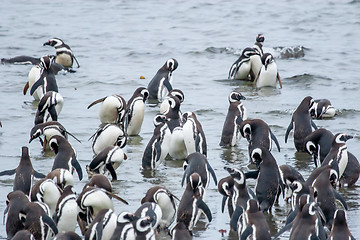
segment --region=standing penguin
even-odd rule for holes
[[[23,146],[22,149],[22,153],[21,157],[20,162],[17,168],[11,170],[7,170],[0,172],[0,176],[8,175],[12,175],[15,174],[14,184],[13,187],[13,191],[19,190],[23,192],[28,196],[30,196],[31,191],[32,183],[34,177],[39,178],[43,178],[46,176],[34,170],[30,159],[28,147]]]
[[[35,122],[34,120],[35,125],[43,123],[50,121],[57,121],[59,115],[62,109],[64,101],[63,98],[60,93],[58,93],[54,91],[49,91],[44,94],[40,101],[38,105],[37,110],[35,117]]]
[[[232,215],[235,207],[232,202],[234,189],[234,180],[232,176],[227,176],[227,177],[220,179],[218,183],[218,192],[222,195],[223,195],[222,205],[221,208],[223,214],[226,203],[228,205],[228,209],[229,217],[231,218]]]
[[[323,128],[319,128],[314,131],[307,136],[304,141],[305,144],[305,148],[308,153],[313,156],[315,166],[317,167],[321,165],[321,164],[324,160],[326,156],[330,151],[332,144],[332,140],[334,139],[334,135],[328,130]]]
[[[243,49],[241,56],[234,62],[229,71],[228,79],[237,80],[249,80],[249,76],[251,67],[250,57],[257,54],[255,50],[252,48],[248,48]]]
[[[54,47],[56,51],[55,62],[65,67],[72,68],[74,60],[76,61],[78,69],[80,66],[71,49],[68,45],[64,43],[64,41],[58,38],[52,38],[43,44],[44,46],[48,45]]]
[[[256,41],[253,46],[253,48],[260,56],[261,58],[263,55],[263,51],[262,46],[263,48],[263,43],[265,40],[265,39],[264,35],[260,33],[256,37]]]
[[[314,103],[314,99],[310,96],[306,96],[302,101],[295,111],[293,112],[291,121],[287,129],[285,136],[285,143],[287,143],[288,136],[291,130],[294,129],[294,142],[295,148],[299,151],[303,152],[306,151],[305,144],[305,139],[312,131],[312,127],[316,130],[317,128],[315,124],[312,120],[309,111],[312,107]]]
[[[77,221],[78,209],[74,187],[70,185],[65,187],[57,203],[55,212],[53,216],[53,218],[57,226],[59,233],[71,231],[75,231]]]
[[[112,124],[116,124],[123,123],[126,111],[126,102],[124,98],[122,96],[113,94],[115,95],[107,96],[105,97],[97,100],[91,103],[87,108],[88,109],[94,105],[101,102],[102,103],[99,112],[99,117],[101,122],[107,124],[111,123]]]
[[[35,184],[32,188],[31,194],[30,198],[32,202],[38,201],[39,202],[45,203],[49,208],[50,212],[50,216],[52,216],[55,212],[57,203],[61,195],[60,191],[56,183],[51,179],[43,178]]]
[[[106,148],[106,147],[111,146],[118,146],[121,148],[125,147],[127,141],[127,137],[125,133],[122,128],[115,124],[107,124],[104,126],[99,128],[90,138],[91,140],[92,138],[92,147],[94,154],[98,154]]]
[[[311,112],[311,116],[315,117],[316,119],[331,118],[335,116],[336,112],[335,108],[332,106],[330,100],[326,99],[318,99],[313,101],[315,101],[315,103]]]
[[[166,123],[168,126],[171,132],[172,133],[175,128],[181,126],[182,124],[182,117],[180,114],[180,105],[181,103],[178,97],[174,96],[170,96],[170,97],[163,101],[167,101],[169,106],[168,107],[162,114],[165,115],[167,120]]]
[[[293,167],[289,165],[283,164],[285,165],[280,165],[279,168],[280,178],[285,191],[284,193],[286,202],[290,199],[293,193],[291,187],[293,182],[295,181],[299,181],[304,182],[304,179],[300,172],[299,172]],[[280,190],[278,196],[279,197],[280,195]]]
[[[251,79],[253,82],[260,71],[260,70],[262,66],[262,61],[261,59],[263,55],[263,48],[262,50],[263,43],[265,39],[263,35],[262,34],[258,34],[256,38],[256,42],[254,43],[253,48],[256,52],[258,54],[255,54],[250,56],[251,68],[250,73]]]
[[[168,101],[167,100],[172,97],[177,97],[179,99],[180,103],[181,104],[184,100],[184,93],[179,89],[172,89],[168,94],[162,103],[161,102],[160,108],[160,112],[161,114],[165,114],[167,112],[170,107],[170,105]],[[181,118],[182,114],[181,111],[179,111],[179,115]]]
[[[341,209],[337,209],[334,215],[334,219],[330,234],[329,235],[329,239],[335,239],[333,240],[340,239],[346,239],[353,240],[355,239],[350,232],[349,228],[348,227],[346,217],[346,213],[345,211]]]
[[[135,91],[132,96],[129,100],[126,105],[125,118],[125,126],[126,132],[128,136],[134,136],[139,134],[140,132],[144,117],[145,106],[145,102],[148,98],[149,96],[149,92],[146,88],[142,87],[138,87]]]
[[[177,222],[175,225],[171,230],[169,234],[172,236],[172,240],[192,240],[193,238],[192,232],[188,230],[188,229],[184,223],[180,221],[181,222]]]
[[[55,169],[48,173],[46,176],[47,179],[51,179],[56,183],[59,188],[59,189],[64,190],[65,187],[71,185],[69,186],[73,186],[74,184],[74,178],[70,171],[66,169],[60,168],[56,169]]]
[[[172,58],[168,60],[167,60],[163,66],[158,70],[156,74],[149,83],[147,87],[147,88],[149,92],[149,100],[156,100],[160,102],[162,101],[165,95],[173,89],[172,86],[172,74],[174,70],[178,67],[178,63],[176,59]]]
[[[87,230],[84,237],[85,240],[95,240],[99,239],[104,240],[110,240],[116,228],[117,224],[117,215],[110,209],[102,209],[97,215],[93,221],[92,221]]]
[[[157,203],[153,202],[145,202],[134,212],[135,216],[139,218],[143,218],[147,216],[149,217],[151,221],[151,226],[153,230],[157,229],[161,220],[162,216],[162,211],[160,207]]]
[[[228,99],[230,104],[228,110],[228,111],[223,127],[221,139],[220,144],[220,146],[235,146],[237,142],[240,138],[240,136],[241,138],[239,125],[237,124],[238,120],[237,121],[238,117],[242,121],[247,119],[247,112],[241,101],[246,99],[240,92],[236,91],[232,91],[230,94]]]
[[[261,60],[262,62],[262,66],[256,77],[254,81],[254,83],[257,88],[266,87],[276,87],[276,84],[278,80],[279,82],[280,88],[282,88],[282,84],[280,78],[280,77],[277,66],[273,57],[270,53],[266,53],[262,56]]]
[[[183,128],[184,141],[187,151],[188,155],[195,152],[199,152],[204,155],[207,156],[207,145],[205,135],[201,124],[198,120],[194,112],[185,112],[183,115],[183,119],[184,123]]]
[[[136,237],[135,229],[133,224],[137,219],[133,213],[127,212],[121,212],[117,217],[117,225],[115,229],[111,238],[111,240],[115,240],[122,239],[126,240],[127,239],[135,239]]]

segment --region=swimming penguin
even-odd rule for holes
[[[59,115],[62,109],[64,101],[63,98],[60,93],[55,92],[53,91],[49,91],[44,94],[40,101],[38,105],[37,110],[35,117],[35,122],[34,120],[35,125],[43,123],[50,121],[57,121]]]
[[[246,228],[241,232],[239,232],[240,239],[246,239],[250,236],[252,236],[252,239],[261,240],[271,240],[270,229],[263,212],[259,210],[259,206],[257,201],[254,199],[249,199],[247,202],[247,207],[245,213],[244,219],[246,219]]]
[[[118,146],[121,148],[125,147],[127,141],[127,137],[125,133],[122,128],[115,124],[107,124],[104,126],[99,128],[88,140],[92,139],[92,147],[94,154],[98,154],[106,148],[106,147],[111,146]]]
[[[152,138],[149,141],[144,151],[142,159],[142,169],[156,169],[165,158],[169,151],[169,144],[171,136],[171,133],[166,123],[167,119],[164,115],[157,115],[154,119],[154,123],[155,127]]]
[[[249,144],[248,146],[249,156],[251,157],[253,149],[257,148],[258,147],[263,147],[271,151],[272,145],[272,140],[274,141],[276,145],[279,152],[280,152],[280,146],[275,136],[272,132],[270,128],[267,123],[260,119],[250,119],[242,121],[241,122],[238,118],[237,124],[239,125],[241,135],[248,140]]]
[[[60,197],[57,202],[54,215],[53,214],[53,218],[57,226],[59,233],[64,233],[70,231],[75,231],[77,221],[78,209],[77,201],[75,193],[75,189],[71,185],[67,185],[64,189]]]
[[[230,104],[228,110],[226,118],[223,127],[221,139],[219,145],[224,147],[231,146],[235,146],[237,142],[240,138],[241,137],[240,133],[239,124],[238,126],[237,121],[238,117],[242,121],[247,119],[247,112],[241,101],[246,99],[240,92],[236,91],[232,91],[229,95],[228,99]]]
[[[262,147],[258,147],[253,150],[251,156],[252,162],[256,164],[258,168],[258,170],[251,172],[245,174],[247,178],[256,178],[255,192],[259,203],[260,210],[265,212],[267,211],[271,212],[271,209],[275,201],[277,194],[279,190],[279,187],[283,188],[280,179],[280,175],[279,171],[278,166],[275,159],[267,148]]]
[[[60,136],[55,135],[49,140],[49,144],[50,148],[56,155],[56,156],[53,163],[52,170],[59,168],[68,169],[72,174],[74,169],[75,169],[78,175],[80,181],[81,179],[82,181],[82,176],[83,176],[81,167],[76,157],[76,153],[75,150],[68,141],[64,138]]]
[[[178,65],[178,62],[174,58],[170,58],[172,59],[167,60],[163,66],[158,70],[156,74],[149,83],[147,87],[147,88],[149,92],[149,100],[156,100],[160,102],[162,102],[162,101],[165,95],[173,89],[172,86],[172,75],[173,71],[177,69]]]
[[[26,194],[26,195],[30,196],[33,179],[34,177],[39,178],[43,178],[46,176],[45,175],[34,170],[30,159],[28,147],[23,146],[22,149],[22,153],[21,157],[20,162],[17,168],[0,172],[0,176],[8,175],[12,175],[15,174],[14,184],[13,187],[13,191],[20,190]]]
[[[110,209],[102,209],[97,215],[93,221],[92,221],[87,230],[84,237],[85,240],[94,240],[98,239],[105,240],[110,240],[114,232],[117,225],[117,215]]]
[[[107,147],[94,157],[90,164],[86,166],[86,170],[90,178],[94,173],[99,173],[104,174],[108,171],[111,175],[113,180],[117,180],[117,175],[115,170],[120,166],[123,161],[127,159],[127,156],[119,146],[111,146]]]
[[[249,80],[249,76],[251,68],[251,66],[250,57],[257,54],[255,50],[252,48],[246,47],[242,52],[241,56],[234,62],[229,71],[228,79],[237,80]]]
[[[329,153],[332,146],[332,142],[334,138],[334,135],[328,130],[323,128],[319,128],[314,131],[307,136],[304,141],[305,145],[305,149],[309,154],[313,156],[315,166],[317,167],[321,165],[321,164],[324,160],[327,154]]]
[[[162,216],[159,222],[159,225],[161,229],[165,229],[169,227],[173,221],[174,220],[177,208],[176,206],[175,199],[180,200],[170,192],[167,188],[160,186],[154,186],[149,189],[146,193],[146,194],[143,199],[142,197],[141,204],[142,204],[146,202],[152,202],[156,203],[160,207],[162,212]]]
[[[179,99],[180,103],[181,104],[184,100],[184,93],[179,89],[172,89],[168,94],[164,100],[160,105],[160,113],[163,114],[164,114],[169,111],[168,110],[170,107],[169,102],[167,100],[171,97],[177,97]],[[181,118],[182,114],[181,111],[179,111],[179,115]]]
[[[188,154],[195,153],[193,152],[198,152],[207,156],[207,146],[206,139],[202,126],[195,113],[191,112],[185,112],[183,115],[183,122],[184,120],[183,129],[184,141],[187,151]]]
[[[89,182],[84,185],[83,190],[88,187],[94,187],[101,188],[108,192],[112,193],[113,192],[112,187],[111,181],[105,176],[102,174],[93,174],[91,177]]]
[[[124,122],[125,115],[126,111],[126,102],[124,98],[122,96],[118,95],[111,95],[97,100],[90,104],[87,108],[88,109],[94,105],[101,102],[102,103],[99,112],[99,117],[101,122],[106,124],[113,123],[119,124]]]
[[[12,240],[35,240],[35,237],[34,236],[30,231],[26,230],[21,230],[17,232],[11,239]]]
[[[280,165],[279,168],[280,178],[284,187],[285,191],[284,193],[285,197],[285,201],[288,202],[288,201],[291,197],[293,193],[291,187],[292,183],[295,181],[299,181],[303,182],[305,181],[303,177],[300,172],[299,172],[293,167],[289,165],[283,164],[285,165]],[[278,198],[280,195],[280,190],[278,193]]]
[[[302,152],[306,151],[305,148],[305,139],[312,131],[312,127],[316,130],[317,128],[315,124],[312,120],[309,111],[312,107],[314,103],[314,99],[310,96],[306,96],[302,101],[295,111],[294,111],[292,115],[292,119],[287,129],[285,136],[285,143],[287,143],[288,136],[291,130],[294,129],[294,143],[296,150]]]
[[[257,88],[266,87],[276,87],[276,84],[278,80],[280,88],[282,88],[282,84],[280,78],[279,72],[273,56],[269,53],[265,53],[262,57],[261,59],[262,63],[262,66],[256,77],[254,81],[254,83]]]
[[[183,194],[178,207],[176,222],[183,222],[190,231],[194,228],[200,216],[201,211],[204,212],[209,222],[213,221],[212,220],[212,215],[210,210],[202,198],[205,190],[200,176],[198,173],[193,173],[189,176],[189,180],[187,183],[186,188]]]
[[[38,201],[39,202],[45,203],[49,208],[50,212],[50,216],[51,216],[55,213],[57,203],[61,195],[61,193],[56,183],[51,179],[44,178],[36,182],[32,188],[31,194],[30,198],[32,202]]]
[[[160,207],[157,203],[153,202],[145,202],[134,212],[135,216],[139,218],[143,218],[147,216],[150,218],[151,222],[151,226],[154,230],[158,228],[160,222],[162,217],[162,211]]]
[[[188,229],[184,223],[180,221],[181,222],[177,222],[173,228],[171,230],[170,235],[172,236],[172,240],[189,240],[193,239],[193,237],[192,232],[188,230]]]
[[[234,211],[235,206],[233,205],[232,201],[234,189],[234,180],[232,176],[227,176],[227,177],[220,179],[218,183],[218,192],[223,196],[221,210],[223,214],[224,212],[225,206],[227,203],[229,216],[231,218],[232,215]]]
[[[82,239],[77,233],[69,231],[69,232],[62,233],[58,233],[53,240],[82,240]]]
[[[73,64],[74,59],[75,60],[77,64],[78,69],[80,66],[71,49],[68,45],[64,43],[64,41],[58,38],[52,38],[43,44],[44,46],[49,45],[54,47],[56,51],[55,62],[65,67],[72,68]]]
[[[48,143],[51,137],[55,135],[62,136],[66,139],[68,139],[68,135],[72,136],[74,139],[81,143],[82,142],[78,139],[72,134],[65,129],[59,122],[55,121],[51,121],[43,123],[37,124],[30,130],[30,138],[29,143],[31,143],[34,139],[39,138],[41,143],[42,143],[43,149],[44,152],[47,146],[48,148]],[[44,136],[44,141],[40,138],[43,134]]]
[[[191,181],[190,176],[194,173],[198,173],[201,178],[201,183],[204,188],[208,186],[210,179],[210,173],[212,177],[216,186],[217,186],[217,179],[215,173],[213,169],[204,155],[198,152],[194,152],[196,153],[189,154],[185,160],[184,165],[186,166],[181,183],[182,187],[186,178],[186,183],[190,183],[188,182]]]
[[[55,169],[48,173],[46,176],[47,179],[52,179],[62,191],[65,187],[71,185],[69,186],[73,186],[74,184],[74,178],[70,171],[66,169],[60,168],[56,169]]]
[[[334,219],[330,234],[329,235],[329,239],[346,239],[353,240],[355,239],[350,232],[349,228],[348,227],[346,216],[346,212],[345,211],[341,209],[337,209],[334,215]]]
[[[135,91],[132,96],[128,101],[126,105],[125,118],[125,126],[126,132],[128,136],[135,136],[139,134],[140,132],[144,117],[145,106],[145,102],[148,98],[149,96],[149,92],[146,88],[142,87],[138,87]]]
[[[134,221],[133,223],[136,235],[136,240],[156,240],[155,236],[156,234],[153,228],[152,227],[152,220],[149,216],[145,216],[147,217],[140,218]]]
[[[311,116],[315,117],[316,119],[331,118],[335,116],[336,112],[335,108],[332,106],[330,100],[326,99],[316,99],[312,109],[312,111],[310,111]]]

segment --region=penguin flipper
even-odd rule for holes
[[[211,174],[212,177],[214,181],[216,186],[217,186],[217,179],[215,173],[213,169],[208,162],[207,165],[208,169]]]
[[[298,212],[298,208],[297,208],[294,210],[291,209],[286,219],[285,226],[291,223],[292,223],[296,216]]]
[[[212,220],[212,216],[211,212],[209,208],[206,204],[202,199],[198,199],[197,203],[196,203],[198,208],[202,210],[205,214],[207,217],[209,222],[213,221]]]
[[[223,196],[221,208],[221,212],[224,213],[224,209],[227,201],[228,200],[228,196]]]
[[[56,225],[52,218],[51,219],[48,215],[44,213],[41,218],[42,218],[43,222],[51,229],[55,236],[58,232],[58,230]]]
[[[239,125],[243,122],[243,117],[242,119],[241,115],[239,115],[236,120],[236,124]]]
[[[235,210],[232,215],[230,222],[230,224],[231,228],[235,231],[237,231],[238,226],[237,225],[239,219],[243,212],[243,208],[242,207],[237,205]]]
[[[336,199],[337,200],[338,200],[344,208],[346,210],[348,210],[348,208],[347,204],[342,196],[334,189],[333,190],[334,195]]]
[[[107,192],[105,193],[112,197],[122,202],[127,205],[129,205],[129,203],[127,201],[113,193],[108,191],[104,191]]]
[[[71,54],[73,55],[71,55],[76,62],[77,64],[77,68],[80,68],[80,66],[77,59],[76,59],[75,55]]]
[[[253,82],[254,82],[254,86],[256,86],[256,84],[261,72],[261,68],[260,70],[256,76]]]
[[[2,171],[0,172],[0,176],[8,175],[12,175],[16,173],[16,169],[10,169],[12,170],[8,170]]]
[[[42,179],[40,178],[44,178],[47,176],[43,174],[34,170],[34,177],[37,178]]]
[[[96,228],[95,227],[96,231],[96,240],[100,240],[102,239],[103,227],[102,221],[100,221],[99,223],[98,221]]]
[[[259,172],[259,170],[254,171],[248,172],[244,174],[247,180],[249,178],[256,179],[257,179]]]
[[[240,240],[246,240],[248,237],[249,236],[253,233],[253,227],[252,229],[251,225],[247,225],[246,229],[244,230],[240,237]]]
[[[288,136],[290,132],[293,128],[293,122],[291,121],[287,129],[285,136],[285,143],[287,143]]]
[[[275,143],[279,152],[280,152],[280,146],[278,141],[276,137],[272,132],[273,131],[269,130],[271,138]]]
[[[80,143],[82,142],[72,134],[69,132],[65,130],[65,132],[76,140]]]
[[[114,168],[113,169],[113,165],[111,163],[107,163],[109,164],[106,164],[106,167],[107,169],[110,173],[112,177],[113,182],[115,180],[117,180],[117,175]]]
[[[184,171],[181,183],[182,188],[183,187],[185,179],[188,174],[189,170],[189,168],[186,168]]]
[[[311,119],[311,124],[312,126],[316,131],[317,127],[314,121]]]
[[[286,225],[281,229],[274,235],[273,239],[276,239],[281,236],[284,232],[289,231],[292,227],[292,222]]]
[[[49,107],[48,110],[53,121],[57,121],[58,116],[56,110],[55,105],[53,105]]]
[[[79,180],[81,181],[83,177],[83,175],[81,167],[79,163],[76,158],[74,158],[71,160],[71,164],[75,169],[78,174]]]
[[[102,102],[107,98],[105,97],[100,99],[99,99],[91,103],[87,108],[88,109],[94,105],[98,103]]]
[[[39,87],[44,84],[44,74],[42,73],[40,77],[33,85],[30,91],[30,95],[34,95],[33,94],[37,89]]]
[[[2,64],[8,63],[9,64],[34,64],[32,65],[39,64],[40,62],[40,58],[36,58],[28,56],[16,56],[16,57],[5,59],[7,58],[2,58],[1,61]]]
[[[257,200],[256,194],[254,193],[252,189],[248,186],[247,185],[247,189],[249,194],[251,198]]]
[[[280,77],[279,72],[277,72],[277,79],[279,82],[280,88],[282,88],[282,83]]]
[[[29,87],[29,82],[26,82],[26,83],[23,89],[23,95],[27,95],[26,94]]]
[[[167,89],[169,92],[173,89],[172,86],[168,80],[169,79],[165,79],[163,83],[163,84]]]

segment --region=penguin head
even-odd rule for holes
[[[222,181],[220,188],[222,188],[218,191],[220,191],[220,193],[224,194],[225,192],[225,195],[230,197],[232,194],[233,190],[232,187],[234,186],[230,186],[229,182],[225,181],[223,183]]]
[[[247,202],[247,206],[246,211],[251,213],[255,213],[259,211],[259,206],[257,200],[253,199],[249,199]]]
[[[32,128],[30,134],[30,138],[29,143],[30,143],[35,139],[39,137],[43,134],[43,129],[38,126],[37,127],[38,123],[35,127]]]
[[[236,102],[240,102],[240,100],[246,100],[246,99],[240,92],[234,91],[230,93],[229,98],[229,102],[231,103]]]
[[[302,211],[303,207],[307,204],[310,203],[310,195],[308,194],[304,194],[300,196],[297,205],[298,203],[299,211]]]
[[[245,183],[246,178],[244,173],[240,170],[234,168],[230,168],[224,167],[225,170],[227,170],[234,180],[234,181],[240,185],[246,184]]]
[[[140,93],[142,97],[143,95],[143,102],[144,102],[148,99],[149,95],[149,92],[146,88],[142,87]]]
[[[300,181],[293,181],[291,185],[290,184],[290,189],[295,193],[299,193],[303,188],[303,186]]]
[[[263,33],[262,35],[261,33],[257,35],[256,38],[256,42],[261,43],[263,43],[265,39],[263,35]]]
[[[125,147],[125,146],[127,142],[127,137],[124,133],[123,135],[119,135],[116,142],[116,145],[120,147],[121,148]]]
[[[45,55],[47,56],[44,56],[40,58],[40,62],[39,66],[43,69],[48,70],[50,69],[51,61],[52,61],[50,57],[51,56]]]
[[[249,143],[251,139],[251,126],[249,122],[250,121],[245,120],[240,123],[240,133],[242,136],[242,137],[246,138]]]
[[[118,215],[117,220],[117,222],[120,223],[129,223],[134,221],[138,219],[138,217],[136,217],[133,213],[127,212],[122,212]]]
[[[353,137],[353,136],[342,133],[338,133],[334,136],[334,140],[333,143],[341,144],[345,144],[347,140],[352,139]]]
[[[309,140],[309,141],[306,142],[305,147],[307,151],[310,155],[313,155],[317,153],[317,149],[318,149],[314,142]]]
[[[58,136],[54,136],[50,138],[49,143],[50,149],[56,153],[54,154],[57,154],[59,149],[60,139],[61,138],[63,137]]]
[[[65,43],[60,39],[58,38],[51,38],[53,39],[49,39],[47,43],[46,41],[43,45],[44,46],[49,45],[54,47],[58,47],[62,45],[63,44]]]
[[[253,149],[253,150],[251,154],[251,158],[252,162],[258,166],[259,166],[262,161],[263,161],[262,156],[262,149],[260,148],[257,148]]]
[[[333,226],[337,225],[344,226],[342,225],[347,225],[346,214],[346,212],[342,209],[338,209],[335,211],[334,218]]]
[[[195,190],[203,185],[202,184],[202,183],[200,175],[198,173],[194,173],[190,175],[189,179],[189,183],[192,189]]]
[[[178,98],[181,104],[184,100],[184,94],[181,90],[177,89],[173,89],[169,92],[168,96],[173,96]]]
[[[153,123],[155,127],[159,126],[165,123],[167,119],[165,115],[161,114],[157,114],[154,118]]]
[[[148,216],[141,218],[137,220],[136,221],[135,225],[136,231],[140,232],[144,232],[149,231],[152,227],[152,219]]]
[[[248,47],[246,48],[242,51],[242,56],[247,57],[245,58],[250,58],[250,56],[255,55],[258,53],[255,51],[256,50],[250,47]]]
[[[167,60],[165,64],[166,65],[166,69],[171,72],[175,70],[176,70],[177,66],[178,68],[178,63],[176,59],[172,58],[168,60]]]
[[[261,61],[262,59],[262,64],[265,66],[265,70],[267,70],[268,65],[274,62],[274,60],[273,56],[269,53],[266,53],[262,56]]]

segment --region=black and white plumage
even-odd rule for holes
[[[160,206],[157,203],[153,202],[145,202],[135,211],[134,215],[140,219],[148,216],[151,222],[151,226],[154,230],[157,229],[162,218],[162,210]]]
[[[82,180],[83,173],[80,165],[76,157],[76,151],[66,139],[60,136],[54,135],[49,141],[49,145],[51,150],[55,152],[56,156],[53,163],[52,170],[54,170],[60,168],[66,169],[73,173],[74,169],[75,169],[77,173],[80,180]]]
[[[249,76],[251,68],[251,64],[250,59],[251,56],[257,54],[255,50],[253,48],[247,47],[242,52],[241,56],[234,62],[229,71],[228,79],[243,80],[249,80]]]
[[[85,240],[95,240],[99,239],[104,240],[110,240],[116,228],[117,224],[117,215],[110,209],[104,209],[99,212],[95,218],[88,227],[84,237]]]
[[[149,100],[156,100],[160,102],[161,102],[168,92],[169,92],[173,89],[172,84],[172,75],[173,71],[177,69],[178,65],[178,63],[174,58],[170,58],[172,59],[167,60],[163,66],[158,70],[156,74],[149,83],[147,87],[147,88],[149,92]]]
[[[11,239],[12,240],[35,240],[35,237],[34,236],[30,231],[26,230],[21,230],[17,232]]]
[[[168,101],[167,100],[172,97],[177,97],[179,99],[180,103],[181,104],[184,100],[184,93],[179,89],[172,89],[168,94],[164,100],[160,105],[160,112],[161,114],[165,114],[167,112],[170,107],[170,105]],[[179,115],[181,118],[182,114],[181,111],[179,111]]]
[[[335,116],[336,112],[336,109],[332,105],[329,99],[318,99],[314,100],[315,103],[310,112],[311,116],[312,116],[317,119],[331,118]]]
[[[232,91],[229,95],[228,99],[230,104],[228,110],[223,127],[220,143],[220,146],[235,146],[237,142],[240,138],[240,136],[241,138],[239,125],[236,123],[240,121],[239,119],[242,121],[247,119],[247,112],[241,101],[246,99],[240,92],[236,91]]]
[[[104,126],[99,128],[90,138],[91,140],[92,138],[92,147],[94,154],[98,154],[106,148],[106,147],[111,146],[118,146],[121,148],[125,147],[127,141],[127,137],[125,133],[122,128],[115,124],[107,124]]]
[[[254,81],[254,83],[257,88],[266,87],[276,87],[278,80],[280,88],[282,88],[282,84],[280,78],[280,76],[278,70],[277,65],[273,56],[269,53],[265,53],[262,57],[261,59],[262,63],[262,66],[256,77]]]
[[[122,96],[113,94],[115,95],[113,95],[104,97],[93,102],[87,107],[88,109],[96,104],[101,102],[101,106],[99,110],[99,117],[101,122],[105,124],[116,124],[123,123],[124,121],[126,110],[126,102],[124,98]]]
[[[323,128],[319,128],[314,131],[307,136],[304,141],[305,145],[305,149],[309,154],[313,156],[315,167],[321,166],[321,165],[328,153],[329,153],[332,146],[332,142],[334,138],[334,135],[328,130]]]
[[[94,187],[101,188],[108,192],[112,193],[113,192],[112,187],[111,181],[105,176],[102,174],[93,174],[90,179],[89,182],[84,185],[83,190],[88,187]]]
[[[171,137],[171,133],[167,124],[166,125],[167,118],[163,115],[157,115],[154,119],[154,125],[155,127],[152,138],[149,141],[144,151],[142,159],[142,169],[156,169],[165,158],[169,151],[169,144]]]
[[[152,219],[148,216],[141,218],[135,220],[133,223],[136,235],[136,240],[153,240],[157,239],[155,237],[156,234],[155,231],[152,227]]]
[[[54,238],[53,240],[82,240],[82,239],[77,233],[70,231],[68,232],[62,233],[58,233]]]
[[[169,145],[169,154],[172,158],[177,160],[181,160],[185,159],[188,154],[186,146],[184,140],[184,136],[183,129],[181,126],[177,126],[179,127],[176,127],[172,130],[171,137]]]
[[[133,213],[128,212],[124,211],[126,212],[121,212],[117,217],[117,225],[115,229],[111,238],[111,240],[116,240],[121,239],[125,240],[130,239],[128,240],[135,239],[136,237],[136,232],[134,226],[134,224],[137,219]]]
[[[74,60],[76,61],[78,69],[80,66],[71,49],[68,45],[64,43],[64,41],[58,38],[52,38],[43,44],[44,46],[47,45],[54,47],[56,51],[55,62],[65,67],[72,68]]]
[[[60,93],[58,93],[54,91],[49,91],[44,94],[40,101],[38,105],[37,110],[35,117],[35,122],[34,120],[35,125],[51,121],[57,121],[60,113],[62,109],[64,101],[63,98]]]
[[[175,96],[170,96],[170,97],[163,101],[165,102],[167,101],[169,106],[168,107],[164,113],[161,114],[165,115],[167,120],[166,123],[171,132],[177,127],[183,126],[182,125],[182,116],[179,114],[181,113],[180,108],[180,103],[181,105],[179,98]]]
[[[50,216],[51,216],[55,213],[57,203],[61,195],[61,193],[56,183],[51,179],[43,178],[37,182],[33,185],[30,198],[32,202],[38,201],[39,202],[45,203],[49,208],[50,212]]]
[[[297,171],[296,168],[286,164],[282,165],[280,165],[279,168],[280,178],[285,191],[284,193],[286,202],[291,198],[293,194],[292,187],[291,187],[293,182],[295,181],[299,181],[303,182],[305,181],[303,177],[300,172]],[[279,196],[280,194],[280,190],[278,195]]]
[[[43,178],[46,176],[34,170],[30,159],[28,147],[23,146],[20,160],[19,164],[17,168],[0,172],[0,176],[8,175],[12,175],[15,174],[15,177],[13,187],[13,191],[19,190],[23,192],[28,196],[30,196],[33,179],[34,177],[39,178]]]
[[[182,222],[177,222],[173,228],[171,229],[170,234],[172,236],[172,240],[192,240],[193,238],[192,232],[188,230],[188,229],[184,223]]]
[[[111,175],[113,180],[117,180],[117,175],[115,170],[120,166],[123,161],[127,159],[127,157],[123,150],[123,149],[118,146],[111,146],[107,147],[94,157],[90,164],[86,166],[86,170],[90,178],[93,174],[104,174],[108,171]]]
[[[128,101],[126,105],[125,120],[125,126],[126,132],[128,136],[134,136],[139,134],[140,132],[144,117],[145,107],[145,102],[148,98],[149,96],[149,92],[146,88],[142,87],[138,87],[135,91],[132,96]]]
[[[182,129],[183,127],[183,132],[185,147],[186,145],[187,153],[190,154],[196,152],[198,152],[206,156],[207,156],[207,146],[206,139],[202,126],[195,113],[193,112],[185,112],[183,115],[183,119],[184,123]]]
[[[228,176],[219,180],[218,185],[218,192],[223,196],[221,208],[222,214],[224,211],[226,203],[228,207],[229,218],[230,216],[230,219],[235,209],[235,207],[232,202],[234,190],[234,180],[232,176]]]
[[[305,138],[313,131],[312,127],[316,130],[317,128],[315,124],[312,120],[309,112],[315,102],[311,96],[306,96],[301,102],[295,111],[293,112],[291,121],[287,129],[285,136],[285,143],[287,143],[287,141],[289,134],[292,129],[294,129],[294,143],[296,150],[302,152],[306,151],[305,148]]]
[[[350,231],[348,227],[346,216],[346,212],[345,211],[341,209],[337,209],[334,215],[334,219],[330,234],[329,235],[329,239],[331,240],[340,239],[355,240],[355,239],[350,232]]]
[[[260,56],[261,58],[263,55],[263,51],[262,46],[263,48],[263,43],[265,40],[265,39],[264,35],[260,33],[256,36],[256,40],[253,46],[253,48]]]
[[[74,185],[74,178],[72,174],[69,170],[61,168],[57,168],[59,169],[55,169],[48,173],[46,176],[47,179],[52,179],[62,191],[65,187]]]

